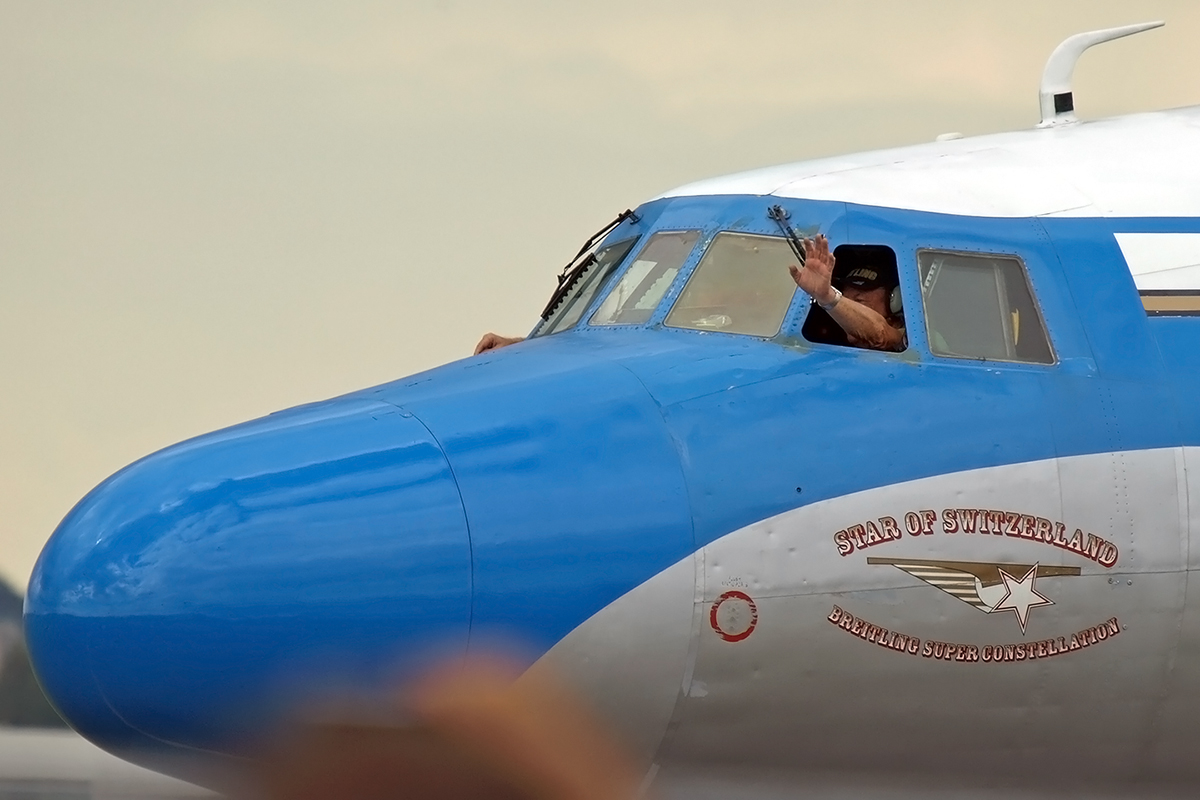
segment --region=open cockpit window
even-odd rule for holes
[[[653,235],[590,319],[591,325],[643,324],[649,320],[695,246],[701,232],[693,231],[661,232]]]
[[[665,325],[669,327],[770,337],[778,333],[797,287],[787,269],[797,261],[786,240],[780,237],[725,232],[715,237],[666,318]]]
[[[636,242],[636,235],[601,247],[580,263],[576,273],[570,276],[572,283],[558,302],[549,312],[543,325],[537,330],[536,335],[549,335],[575,326],[594,298],[607,282]]]
[[[881,245],[844,244],[834,249],[834,267],[831,284],[857,302],[870,308],[883,317],[885,322],[892,327],[903,331],[905,327],[904,312],[895,252],[889,247]],[[815,302],[810,307],[801,331],[803,337],[812,342],[845,346],[852,346],[848,335],[829,312]],[[859,347],[868,347],[864,344],[854,344]]]
[[[1016,257],[957,253],[926,250],[917,254],[930,348],[935,355],[963,358],[1044,364],[1056,362],[1038,307],[1033,297],[1023,264]]]

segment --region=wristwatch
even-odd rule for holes
[[[841,291],[836,288],[833,288],[835,295],[833,300],[827,304],[817,301],[817,303],[823,310],[830,311],[841,301],[843,295]]]

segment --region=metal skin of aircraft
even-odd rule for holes
[[[613,721],[651,773],[759,776],[842,787],[867,778],[883,785],[1146,796],[1161,787],[1200,789],[1200,602],[1191,574],[1200,568],[1200,362],[1200,106],[1085,123],[1073,120],[1069,91],[1047,80],[1049,102],[1039,128],[783,166],[692,184],[638,206],[570,269],[560,297],[526,341],[379,386],[268,416],[175,445],[128,466],[91,491],[63,520],[40,556],[26,596],[25,625],[36,670],[55,707],[88,739],[130,760],[172,772],[175,756],[232,757],[292,704],[334,686],[366,691],[440,658],[515,639],[571,679]],[[786,272],[793,256],[770,208],[780,205],[794,231],[826,234],[840,261],[895,264],[908,348],[895,354],[852,348],[809,332],[817,308]]]

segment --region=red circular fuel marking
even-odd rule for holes
[[[758,617],[757,606],[750,596],[741,591],[731,590],[723,593],[713,604],[710,611],[710,625],[717,634],[726,641],[733,642],[741,641],[749,637],[757,625]]]

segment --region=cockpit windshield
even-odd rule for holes
[[[549,335],[575,326],[596,295],[607,282],[636,242],[637,237],[633,236],[614,243],[604,245],[578,263],[567,278],[570,282],[565,291],[547,312],[544,324],[535,332],[537,336]]]
[[[665,321],[665,326],[770,337],[778,333],[797,287],[787,268],[797,261],[786,240],[780,237],[732,233],[721,233],[715,237]]]
[[[662,232],[654,234],[591,318],[590,325],[643,324],[649,320],[690,254],[701,234],[698,230]]]

